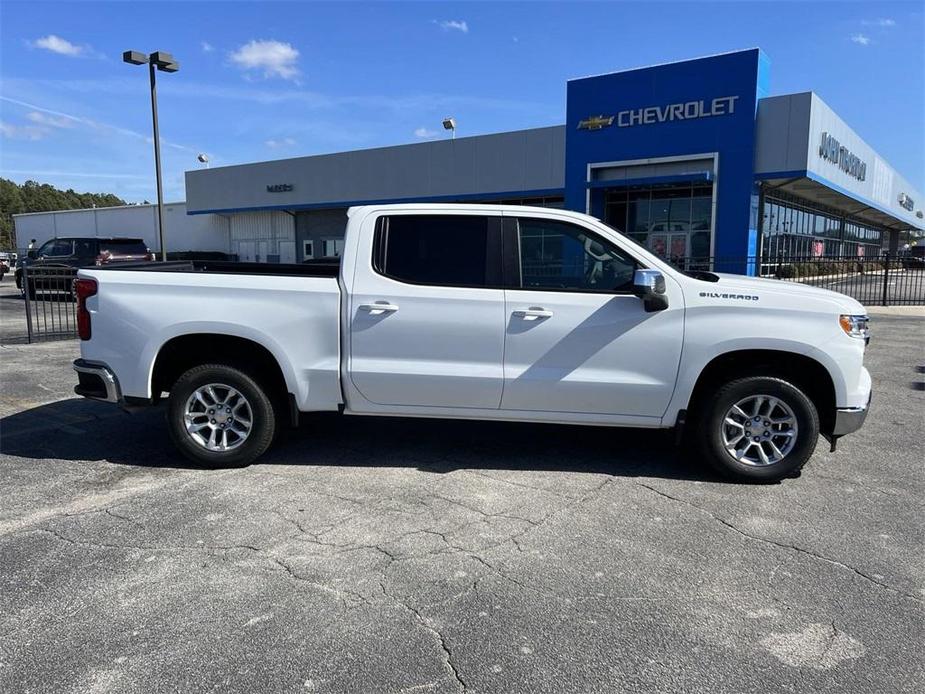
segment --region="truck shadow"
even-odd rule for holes
[[[673,444],[673,437],[667,432],[618,428],[431,419],[352,417],[329,414],[305,415],[299,429],[285,429],[257,465],[348,466],[376,468],[389,467],[411,467],[441,475],[459,469],[556,471],[714,481],[715,476]],[[115,464],[154,468],[195,469],[194,465],[178,454],[168,439],[162,408],[154,408],[129,415],[110,405],[76,398],[43,405],[0,418],[0,453],[45,462],[52,470],[56,461],[107,461]]]

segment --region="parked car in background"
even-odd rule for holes
[[[915,245],[901,252],[901,262],[904,269],[911,270],[918,270],[925,269],[925,246]]]
[[[871,378],[863,363],[869,324],[863,305],[841,293],[774,280],[703,272],[683,273],[591,216],[560,210],[514,206],[408,204],[350,208],[340,263],[292,264],[189,262],[114,265],[80,270],[75,285],[82,358],[76,361],[79,395],[134,407],[155,403],[168,391],[167,430],[181,453],[204,466],[245,466],[266,451],[280,425],[298,422],[300,412],[341,411],[345,414],[505,420],[672,429],[721,472],[740,480],[769,481],[797,474],[814,450],[820,433],[833,442],[863,425],[870,401]],[[614,436],[614,453],[618,456],[622,441]]]
[[[24,295],[26,291],[22,278],[24,266],[29,272],[33,269],[54,268],[77,268],[91,266],[103,266],[113,263],[155,261],[156,257],[141,238],[117,238],[72,237],[51,239],[37,249],[29,250],[28,256],[18,263],[15,275],[16,285]],[[52,286],[44,286],[42,279],[29,280],[30,297],[41,291],[60,291],[58,287],[62,283],[56,279]]]
[[[5,274],[11,271],[11,269],[15,263],[15,255],[7,252],[0,252],[0,280],[1,282]]]

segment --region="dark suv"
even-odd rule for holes
[[[155,261],[155,256],[146,246],[144,240],[137,238],[116,238],[75,237],[50,239],[39,248],[28,252],[28,256],[20,261],[15,273],[16,286],[25,294],[22,278],[23,266],[27,268],[28,272],[36,271],[35,280],[30,280],[30,295],[34,295],[37,290],[44,290],[42,270],[47,269],[47,274],[57,273],[68,274],[63,269],[105,265],[118,262],[130,262]]]

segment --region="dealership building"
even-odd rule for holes
[[[768,96],[770,62],[758,48],[678,62],[569,80],[565,124],[527,130],[190,171],[186,172],[186,215],[225,241],[220,250],[235,254],[243,261],[295,262],[340,254],[347,208],[352,205],[393,202],[497,202],[560,207],[593,214],[662,256],[676,258],[771,258],[830,255],[869,256],[896,249],[901,231],[925,231],[922,196],[813,92]],[[202,247],[191,240],[167,250]],[[173,229],[170,238],[184,238],[183,229]]]

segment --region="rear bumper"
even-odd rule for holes
[[[91,399],[113,403],[123,403],[123,398],[117,377],[105,364],[89,361],[82,359],[78,359],[73,362],[73,367],[78,375],[79,383],[74,388],[74,393]]]
[[[835,421],[832,433],[832,436],[838,437],[846,435],[854,432],[861,428],[864,423],[870,408],[871,395],[868,395],[867,403],[864,407],[858,408],[841,408],[836,410]]]

